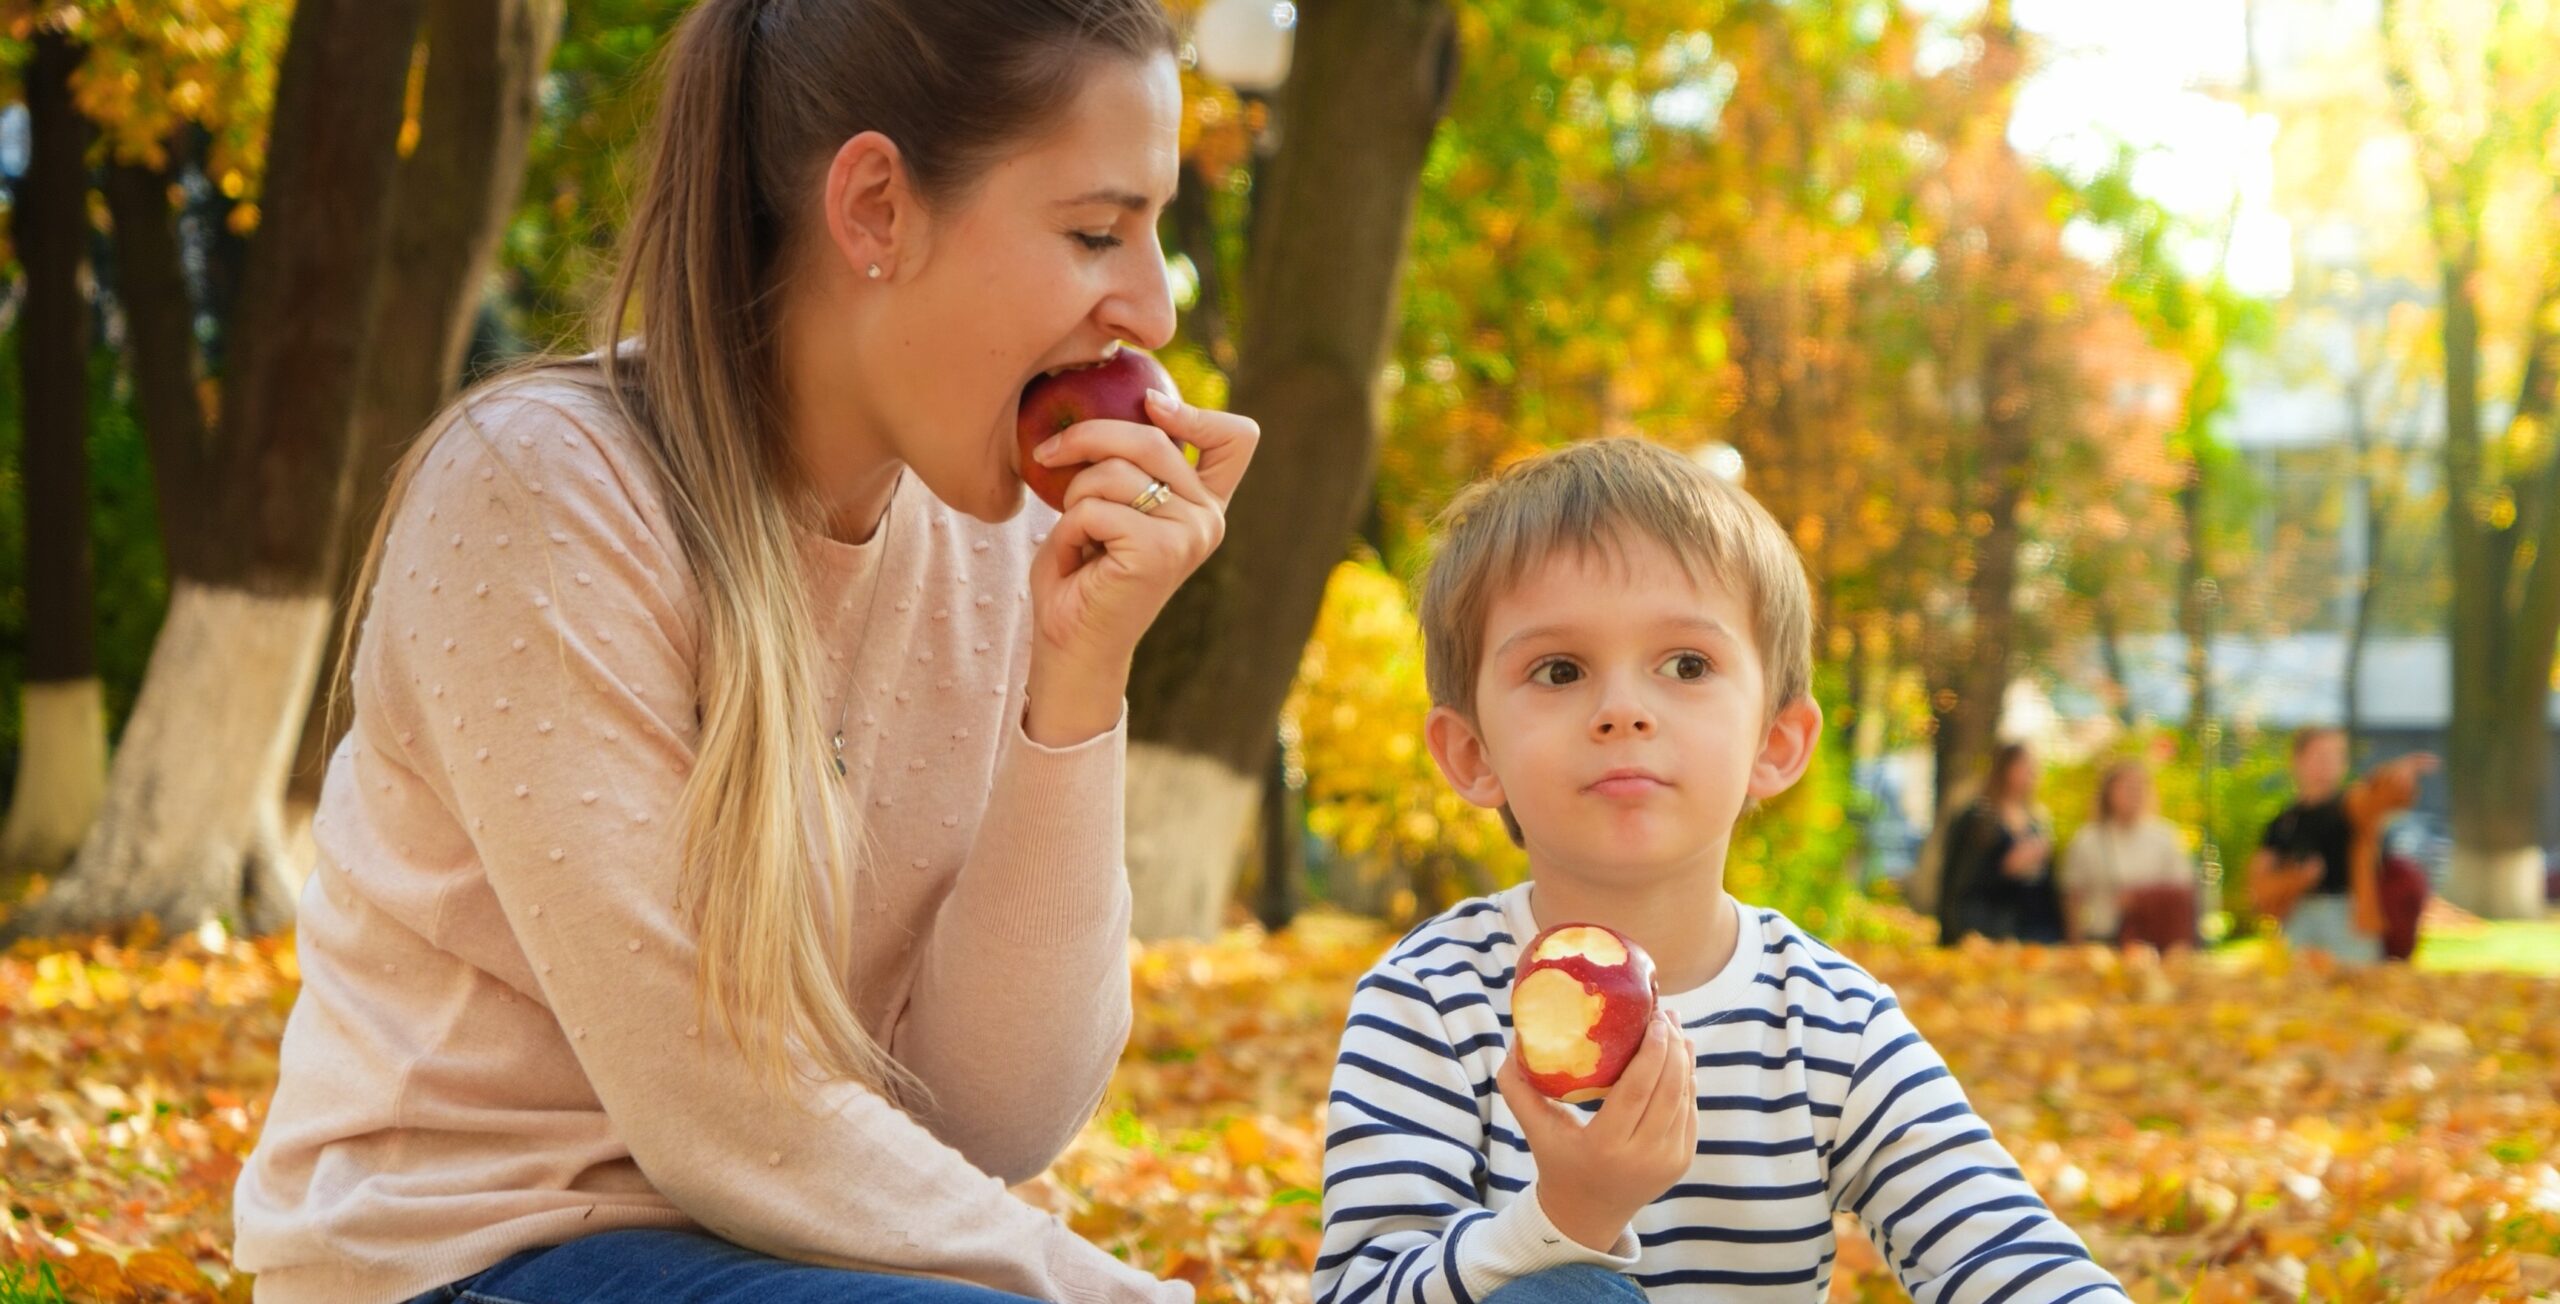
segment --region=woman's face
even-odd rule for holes
[[[2129,770],[2118,773],[2108,784],[2107,799],[2108,817],[2119,822],[2131,822],[2146,811],[2150,798],[2150,782],[2147,776],[2139,770]]]
[[[2020,752],[2005,769],[2005,793],[2010,800],[2024,801],[2032,798],[2037,786],[2039,774],[2037,764],[2031,753]]]
[[[877,292],[847,361],[860,375],[858,402],[888,452],[907,464],[944,503],[981,520],[1004,521],[1021,508],[1016,422],[1023,387],[1047,371],[1102,359],[1119,342],[1160,349],[1175,331],[1175,311],[1155,226],[1178,181],[1181,102],[1179,75],[1170,54],[1143,59],[1104,58],[1093,61],[1076,96],[1050,129],[994,163],[946,210],[911,204],[913,226],[899,233],[897,267],[881,279],[860,278],[853,292]]]

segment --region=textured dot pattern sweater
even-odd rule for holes
[[[314,828],[319,855],[299,901],[302,989],[282,1043],[280,1081],[263,1132],[235,1188],[236,1260],[277,1304],[391,1304],[532,1247],[618,1227],[696,1227],[789,1259],[943,1276],[1050,1300],[1188,1300],[1188,1288],[1134,1271],[1005,1190],[1045,1168],[1093,1112],[1129,1028],[1122,796],[1125,726],[1070,748],[1035,745],[1020,727],[1030,642],[1027,568],[1054,514],[1033,503],[994,526],[954,513],[905,476],[880,529],[859,546],[803,534],[808,599],[821,624],[827,715],[845,714],[845,782],[874,846],[841,972],[858,1016],[931,1093],[912,1115],[849,1083],[815,1087],[798,1103],[764,1092],[730,1038],[696,1016],[694,935],[678,908],[677,804],[699,735],[701,600],[651,470],[610,407],[573,380],[535,375],[488,394],[438,434],[393,522],[355,660],[353,727],[329,762]]]

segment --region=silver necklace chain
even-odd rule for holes
[[[891,497],[877,528],[882,547],[876,564],[862,629],[858,632],[856,650],[847,656],[848,667],[836,721],[831,736],[832,761],[840,779],[848,774],[844,753],[844,730],[854,696],[858,692],[860,641],[868,638],[873,630],[879,595],[887,579],[890,537],[888,533],[894,521],[897,496],[903,485],[904,471],[902,467],[893,481]]]

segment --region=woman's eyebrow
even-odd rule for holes
[[[1137,192],[1115,187],[1105,187],[1096,189],[1070,199],[1060,201],[1059,206],[1070,207],[1098,204],[1111,204],[1132,211],[1143,212],[1154,206],[1154,201]]]

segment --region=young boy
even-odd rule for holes
[[[1450,508],[1422,601],[1431,751],[1457,792],[1501,815],[1530,860],[1530,883],[1457,906],[1406,935],[1358,984],[1329,1099],[1317,1304],[1470,1304],[1513,1282],[1495,1304],[1649,1296],[1654,1300],[1822,1300],[1829,1286],[1835,1209],[1856,1213],[1919,1301],[2125,1300],[2115,1281],[2042,1203],[1883,985],[1773,911],[1739,905],[1721,886],[1731,829],[1748,804],[1785,791],[1811,760],[1822,718],[1809,694],[1811,599],[1801,564],[1784,532],[1750,497],[1668,450],[1636,440],[1602,440],[1538,457],[1468,491]],[[1519,950],[1545,923],[1603,923],[1639,943],[1656,961],[1663,1013],[1605,1101],[1570,1107],[1540,1096],[1510,1061],[1510,988]]]

